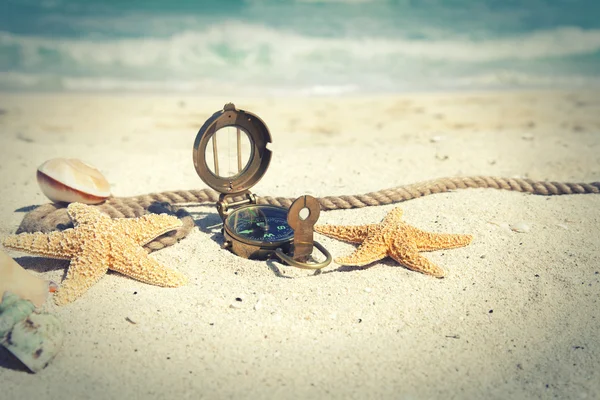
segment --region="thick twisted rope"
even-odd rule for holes
[[[443,193],[459,189],[476,188],[492,188],[541,195],[600,194],[600,182],[586,183],[572,183],[537,181],[526,179],[475,176],[473,177],[463,177],[443,178],[406,185],[360,195],[330,196],[318,198],[322,210],[347,209],[391,204],[405,201],[437,193]],[[182,220],[183,226],[174,231],[159,237],[145,246],[148,251],[158,250],[173,244],[187,235],[195,225],[193,218],[187,211],[173,205],[215,203],[219,197],[219,193],[211,189],[163,192],[130,197],[111,197],[96,207],[113,218],[132,218],[141,216],[148,212],[159,213],[166,212],[177,216]],[[17,232],[47,232],[66,229],[73,226],[66,210],[66,204],[43,204],[26,214]],[[258,203],[274,205],[288,208],[295,199],[293,198],[264,196],[258,198]]]

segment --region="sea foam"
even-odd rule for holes
[[[563,27],[498,37],[471,37],[463,32],[414,38],[409,35],[348,37],[342,36],[324,37],[304,35],[290,30],[232,20],[227,20],[193,30],[181,31],[167,36],[102,38],[43,37],[0,32],[0,88],[13,90],[38,88],[56,90],[115,90],[181,90],[210,86],[224,81],[238,87],[287,88],[306,92],[312,88],[325,92],[339,88],[344,91],[367,90],[378,91],[412,89],[426,86],[461,87],[458,82],[496,86],[506,84],[506,78],[491,82],[489,77],[507,75],[520,76],[519,82],[549,82],[578,83],[589,78],[589,82],[597,82],[597,76],[579,66],[574,58],[597,57],[600,52],[600,30],[575,27]],[[557,62],[557,69],[548,68],[548,63]],[[483,75],[488,79],[474,79]]]

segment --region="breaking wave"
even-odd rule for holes
[[[598,83],[598,69],[600,54],[600,30],[575,27],[563,27],[498,37],[472,37],[449,32],[432,31],[432,35],[415,38],[408,35],[383,36],[366,34],[360,37],[327,37],[311,36],[288,30],[237,21],[225,21],[199,29],[190,29],[161,37],[120,37],[112,38],[40,37],[0,32],[0,90],[86,90],[175,91],[252,90],[259,88],[300,92],[346,93],[357,91],[382,91],[519,86],[581,86]]]

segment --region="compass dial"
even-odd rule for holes
[[[293,239],[294,232],[287,222],[287,210],[280,207],[264,205],[253,205],[236,210],[227,217],[225,221],[225,226],[228,231],[240,240],[252,244],[270,244],[278,242],[285,242]]]

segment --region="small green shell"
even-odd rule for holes
[[[19,296],[10,292],[5,292],[0,305],[0,338],[5,336],[13,327],[16,323],[25,319],[34,311],[35,307],[30,301],[21,299]]]
[[[54,315],[34,312],[34,306],[30,301],[20,299],[17,295],[6,292],[0,305],[0,343],[5,347],[32,371],[37,372],[47,366],[61,348],[64,336],[60,322]]]

